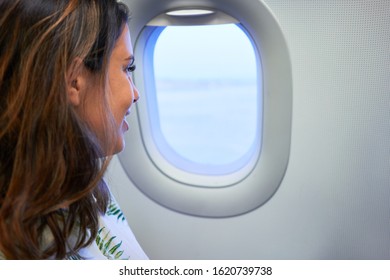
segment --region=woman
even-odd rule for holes
[[[103,179],[111,155],[120,152],[124,147],[124,133],[129,129],[125,119],[134,103],[138,100],[138,93],[130,77],[135,68],[130,37],[127,25],[128,11],[124,5],[113,0],[2,0],[0,4],[0,231],[0,258],[13,259],[46,259],[147,258],[137,243]]]

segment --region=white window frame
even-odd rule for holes
[[[137,115],[133,114],[132,119],[132,128],[126,136],[127,145],[125,151],[118,156],[128,176],[139,189],[150,198],[160,204],[175,211],[193,215],[211,217],[223,217],[243,214],[256,208],[268,201],[277,190],[284,176],[288,162],[290,147],[292,103],[292,79],[290,59],[286,42],[283,33],[271,12],[265,5],[257,1],[249,1],[249,14],[246,5],[241,5],[233,1],[214,1],[212,7],[201,7],[216,10],[220,4],[220,10],[230,8],[230,14],[239,21],[251,37],[256,48],[261,53],[262,75],[258,78],[262,85],[262,126],[262,145],[257,145],[251,157],[243,167],[230,174],[208,176],[196,174],[187,174],[165,160],[154,143],[153,137],[162,137],[151,131],[151,124],[150,111],[156,105],[144,103],[150,102],[149,94],[153,86],[144,77],[151,72],[145,73],[145,65],[154,62],[146,55],[145,44],[153,29],[142,31],[148,21],[132,20],[130,27],[132,36],[136,38],[135,49],[135,54],[137,61],[137,70],[134,76],[135,83],[144,98],[137,106]],[[166,11],[163,5],[154,8],[161,9],[158,14],[162,14]],[[137,14],[136,4],[132,11]],[[182,5],[171,9],[182,9]],[[218,12],[207,17],[218,16]],[[148,2],[159,3],[152,0],[144,0]],[[197,16],[196,21],[202,20]]]

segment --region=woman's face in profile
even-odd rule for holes
[[[108,73],[109,97],[109,104],[117,125],[118,137],[116,140],[115,153],[122,151],[125,145],[124,134],[130,127],[125,118],[130,112],[133,103],[137,101],[139,97],[139,94],[132,80],[131,75],[135,68],[135,64],[129,30],[126,24],[113,50],[109,64]]]
[[[129,128],[129,125],[125,118],[130,114],[131,106],[139,99],[139,94],[133,83],[131,76],[131,72],[135,69],[133,51],[128,27],[125,25],[120,36],[117,41],[110,58],[108,68],[108,98],[111,111],[115,119],[116,128],[116,139],[109,138],[115,145],[114,153],[117,153],[123,150],[125,145],[124,134]],[[91,97],[85,104],[86,115],[88,120],[96,131],[98,135],[104,135],[104,128],[101,120],[100,115],[97,111],[98,106],[95,106],[98,101]],[[92,86],[88,89],[92,91],[97,89]],[[95,96],[92,94],[87,94],[90,96]],[[93,80],[91,84],[94,84]]]

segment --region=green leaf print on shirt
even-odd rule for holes
[[[122,241],[118,242],[120,243],[114,244],[116,243],[115,239],[117,238],[116,236],[112,236],[110,235],[110,231],[105,232],[104,234],[105,228],[106,227],[104,227],[99,230],[97,235],[96,238],[96,243],[99,249],[102,253],[103,255],[109,259],[129,259],[129,257],[125,258],[121,258],[125,250],[121,250]]]
[[[108,209],[106,213],[107,216],[117,216],[117,220],[125,221],[125,217],[123,213],[119,207],[116,203],[111,203],[108,207]]]

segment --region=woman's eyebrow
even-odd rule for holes
[[[135,59],[136,58],[132,55],[128,57],[123,60],[128,61],[132,64],[134,63]]]

